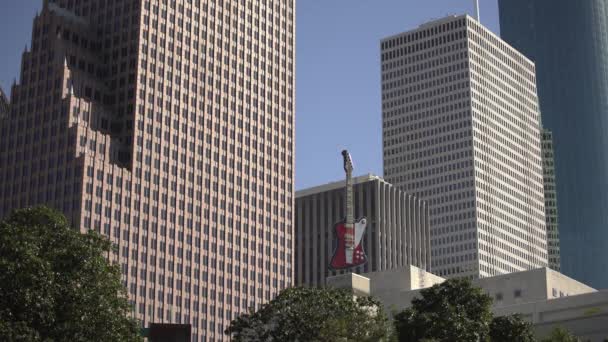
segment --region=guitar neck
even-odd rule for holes
[[[354,218],[353,195],[353,183],[352,178],[350,173],[347,173],[346,180],[346,199],[345,204],[346,208],[346,224],[351,227],[354,223]]]
[[[344,236],[345,238],[345,246],[349,252],[347,254],[347,260],[352,260],[352,254],[354,247],[354,214],[353,197],[352,162],[350,155],[345,149],[342,153],[344,160],[344,169],[346,173],[345,202],[346,219]]]

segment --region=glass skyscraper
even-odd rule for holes
[[[608,62],[608,0],[499,0],[501,34],[503,39],[536,63],[538,93],[543,125],[553,131],[558,205],[560,216],[561,269],[563,273],[598,288],[608,288]]]

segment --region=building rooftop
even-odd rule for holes
[[[344,188],[345,186],[345,180],[341,180],[325,184],[303,189],[296,191],[296,198],[337,189]],[[364,175],[353,178],[353,185],[364,183],[369,181],[378,180],[383,182],[387,182],[382,178],[373,174],[369,173],[369,174]]]
[[[466,14],[460,15],[450,15],[437,19],[433,19],[429,21],[425,22],[421,24],[417,27],[413,29],[409,29],[409,30],[394,34],[381,39],[381,43],[382,42],[398,37],[408,35],[414,32],[438,25],[442,23],[450,22],[464,17],[471,17]]]
[[[402,36],[406,36],[418,31],[420,31],[445,23],[454,21],[463,18],[476,22],[479,27],[480,27],[503,47],[517,54],[521,58],[522,58],[528,63],[533,66],[535,65],[533,61],[528,58],[522,53],[518,50],[513,47],[505,41],[498,35],[488,28],[479,22],[474,18],[467,14],[463,14],[459,15],[449,15],[442,18],[437,19],[433,19],[429,21],[424,23],[413,29],[391,35],[381,39],[381,43],[383,43]]]

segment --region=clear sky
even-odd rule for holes
[[[343,175],[340,151],[346,147],[353,157],[356,175],[368,173],[382,174],[381,115],[379,41],[383,37],[412,29],[429,20],[452,14],[474,13],[474,0],[297,0],[296,65],[296,190],[342,179]],[[13,79],[18,77],[21,54],[30,41],[32,18],[41,7],[42,0],[0,0],[0,41],[3,47],[0,53],[0,86],[8,92]],[[498,33],[498,14],[496,0],[481,0],[481,23]]]

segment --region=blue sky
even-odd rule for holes
[[[379,42],[381,38],[414,28],[427,21],[453,14],[474,13],[474,0],[297,0],[296,109],[296,189],[318,185],[343,178],[340,150],[348,148],[354,160],[355,174],[374,173],[382,176],[381,117]],[[2,0],[0,4],[0,41],[3,47],[0,57],[0,86],[8,92],[13,79],[18,77],[21,53],[30,40],[32,19],[41,6],[42,0]],[[498,14],[496,0],[481,0],[481,22],[495,32],[498,32]]]

